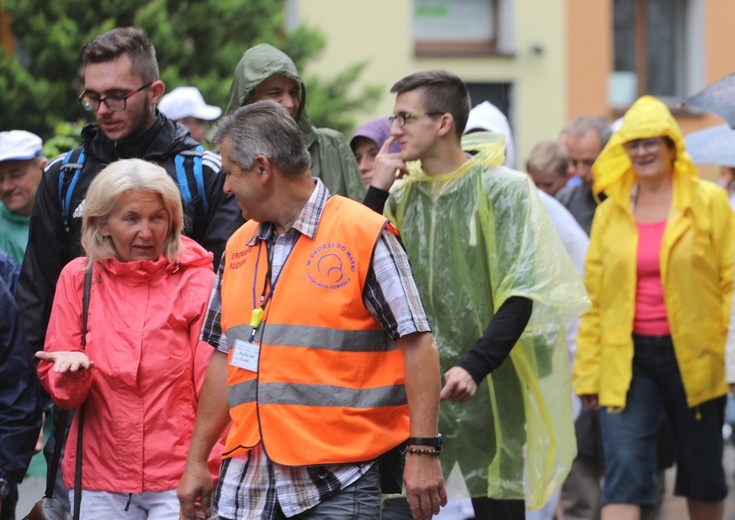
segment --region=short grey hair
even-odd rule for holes
[[[589,132],[593,132],[597,135],[600,142],[600,149],[604,148],[609,140],[613,132],[612,123],[608,118],[596,115],[584,115],[574,119],[562,132],[579,139]]]
[[[215,129],[213,144],[218,145],[229,139],[229,155],[228,159],[244,170],[252,168],[257,155],[263,155],[287,177],[298,177],[309,169],[311,162],[309,153],[298,125],[285,108],[271,100],[263,100],[244,106],[222,119]]]
[[[89,259],[87,267],[91,268],[94,263],[110,258],[120,258],[111,238],[100,233],[100,225],[105,223],[115,209],[118,200],[123,193],[137,189],[160,195],[165,209],[169,217],[169,229],[164,240],[163,255],[170,261],[178,260],[181,253],[181,235],[183,227],[183,213],[180,190],[174,181],[161,166],[139,159],[127,159],[111,163],[94,178],[88,189],[84,205],[81,243]]]

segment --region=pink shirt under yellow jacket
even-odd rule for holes
[[[94,267],[88,316],[87,355],[95,364],[92,369],[75,373],[55,374],[51,362],[40,361],[39,372],[43,385],[60,408],[75,408],[85,402],[86,412],[83,441],[83,489],[130,493],[170,490],[176,488],[182,474],[195,420],[205,369],[214,349],[199,339],[213,279],[211,254],[184,236],[181,260],[172,263],[162,257],[155,261],[121,262],[107,259]],[[45,351],[81,350],[82,298],[85,258],[76,258],[65,267],[59,279],[45,342]],[[77,418],[75,414],[62,466],[64,483],[73,487],[76,452]],[[222,445],[218,443],[210,458],[210,466],[216,478]]]

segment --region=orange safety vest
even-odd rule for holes
[[[266,304],[264,318],[252,342],[260,346],[257,373],[228,364],[228,395],[232,424],[223,456],[227,458],[244,453],[262,441],[267,454],[275,462],[289,466],[301,466],[360,462],[374,459],[406,440],[410,432],[402,353],[364,306],[363,295],[375,245],[383,227],[387,225],[384,217],[346,198],[333,195],[326,203],[313,240],[303,234],[298,240],[276,279],[276,286]],[[252,330],[249,324],[252,310],[271,287],[265,280],[269,265],[265,241],[251,241],[258,231],[258,223],[250,221],[240,228],[228,241],[221,289],[222,301],[221,325],[230,346],[228,361],[232,360],[236,341],[248,341]]]

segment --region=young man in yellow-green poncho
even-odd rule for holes
[[[398,82],[391,91],[397,93],[391,135],[376,158],[374,176],[391,176],[398,168],[409,174],[394,186],[384,211],[400,230],[439,347],[445,383],[441,393],[440,430],[445,440],[441,460],[446,479],[460,477],[472,499],[476,518],[525,518],[525,506],[534,509],[542,506],[559,488],[570,468],[576,449],[570,399],[569,361],[564,341],[564,323],[588,308],[585,290],[528,176],[501,166],[505,147],[496,134],[481,133],[461,138],[471,105],[464,82],[449,72],[433,71],[414,74]],[[389,153],[388,148],[397,139],[401,153]]]

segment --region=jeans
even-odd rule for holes
[[[654,337],[634,336],[634,356],[632,364],[632,377],[626,400],[626,406],[622,411],[603,409],[600,414],[605,460],[605,481],[601,504],[622,503],[626,504],[655,505],[657,501],[656,464],[656,443],[662,406],[668,417],[674,439],[677,467],[675,494],[706,502],[716,502],[726,498],[727,491],[722,463],[723,450],[722,431],[725,397],[715,398],[693,408],[688,407],[681,376],[670,337]]]
[[[374,464],[370,470],[352,484],[328,497],[315,506],[291,518],[301,520],[380,520],[380,505],[381,499],[380,478],[378,465]],[[279,509],[274,520],[285,520],[286,516]],[[240,520],[238,519],[230,519],[220,516],[218,520]]]

